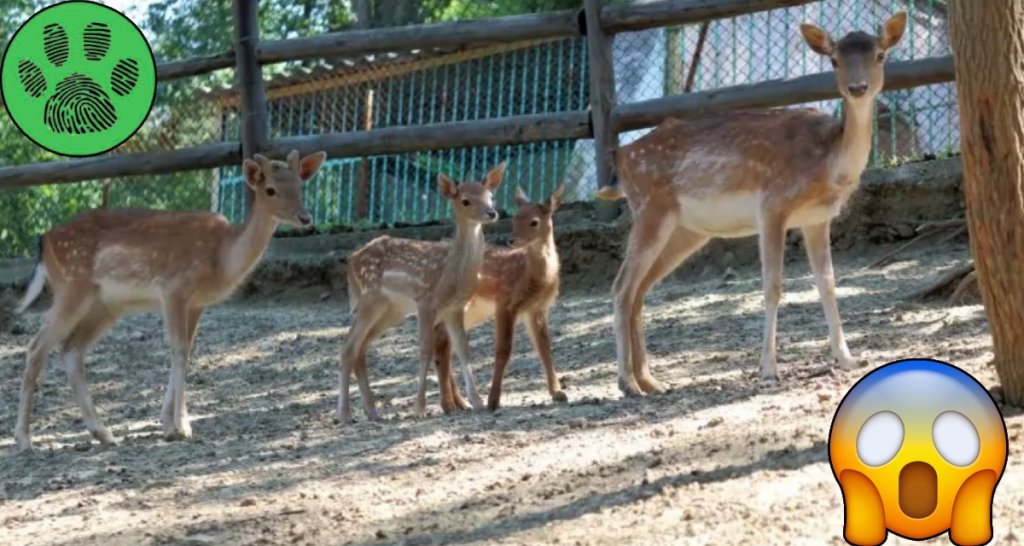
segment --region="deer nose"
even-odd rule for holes
[[[864,95],[866,93],[868,86],[866,82],[861,82],[859,83],[852,83],[848,85],[848,89],[851,95],[855,97],[859,97]]]
[[[304,210],[300,210],[296,215],[300,223],[304,226],[308,226],[312,223],[312,219],[311,215],[308,211]]]
[[[492,208],[491,208],[486,211],[487,218],[493,221],[493,220],[497,220],[499,216],[497,212],[497,211]]]

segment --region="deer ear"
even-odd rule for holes
[[[499,186],[503,179],[507,163],[503,161],[503,162],[491,169],[487,174],[484,181],[484,184],[487,189],[493,191]]]
[[[560,184],[549,198],[549,205],[552,212],[553,212],[559,209],[562,203],[562,200],[565,188],[564,184]]]
[[[262,185],[265,179],[261,164],[258,160],[248,159],[244,159],[242,169],[245,181],[248,186],[255,189]],[[256,158],[262,157],[257,155]]]
[[[444,173],[438,173],[438,187],[441,194],[447,198],[452,199],[458,196],[458,189],[456,183]]]
[[[884,23],[882,31],[881,47],[885,49],[889,49],[897,44],[901,39],[906,29],[908,16],[906,11],[900,11]]]
[[[301,161],[298,160],[298,150],[291,152],[296,156],[297,170],[299,175],[302,180],[306,181],[312,178],[323,164],[327,156],[326,152],[321,151],[309,155],[301,159]],[[291,154],[289,158],[291,161]]]
[[[293,149],[286,157],[286,161],[292,169],[298,171],[299,167],[299,162],[300,156],[298,150]]]
[[[805,41],[812,50],[819,54],[826,56],[831,56],[835,50],[835,43],[829,33],[822,29],[812,24],[805,23],[800,26],[801,32]]]
[[[515,187],[515,203],[517,206],[524,207],[529,205],[529,199],[526,195],[526,193],[522,191],[522,187]]]

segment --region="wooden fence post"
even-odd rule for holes
[[[359,167],[357,193],[356,217],[360,220],[365,220],[369,218],[370,212],[369,206],[370,186],[370,181],[369,160],[366,156],[360,159]],[[363,131],[371,131],[373,128],[374,110],[374,89],[368,85],[364,102],[364,110]]]
[[[586,32],[589,53],[591,121],[595,148],[595,163],[599,188],[609,185],[613,181],[614,172],[613,149],[618,146],[618,135],[612,122],[611,114],[616,102],[615,78],[609,37],[602,30],[600,20],[603,0],[584,0]],[[618,215],[619,207],[618,203],[601,202],[599,215],[604,221],[613,219]]]
[[[240,104],[242,155],[243,159],[264,151],[269,148],[269,133],[267,103],[258,56],[259,25],[258,20],[258,0],[233,0],[234,44],[236,67],[236,78],[240,92]],[[246,210],[251,207],[253,195],[246,185]]]

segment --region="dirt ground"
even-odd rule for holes
[[[772,384],[755,378],[762,324],[760,282],[756,265],[663,283],[649,296],[646,317],[653,372],[674,387],[668,395],[623,400],[617,389],[608,285],[565,293],[552,313],[556,365],[571,401],[565,406],[550,402],[538,364],[520,327],[500,411],[442,416],[432,383],[431,416],[419,421],[412,416],[416,364],[413,319],[379,341],[370,356],[371,381],[385,409],[385,422],[366,424],[353,387],[357,423],[342,431],[334,420],[338,351],[348,323],[346,302],[291,299],[230,304],[212,309],[202,320],[195,362],[187,380],[195,439],[187,444],[161,441],[157,419],[169,358],[157,315],[128,318],[95,347],[89,378],[101,417],[124,444],[113,449],[93,445],[81,424],[58,359],[50,359],[36,407],[34,453],[10,455],[24,347],[42,316],[29,314],[17,334],[0,334],[0,543],[7,545],[171,544],[842,544],[842,498],[828,465],[826,439],[832,415],[843,394],[868,370],[830,371],[823,314],[803,255],[791,253],[779,326],[781,381]],[[911,304],[900,299],[969,257],[964,243],[924,247],[881,269],[861,270],[891,246],[837,252],[840,306],[851,348],[877,365],[903,357],[935,357],[964,367],[987,386],[997,385],[983,309],[980,305]],[[995,545],[1024,543],[1024,463],[1017,455],[1024,419],[1016,409],[1004,408],[1011,441],[1010,463],[995,494]],[[489,384],[490,325],[470,334],[479,382]],[[891,537],[889,544],[911,544]]]

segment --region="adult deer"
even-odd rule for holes
[[[189,439],[192,435],[186,407],[185,375],[202,310],[225,299],[238,286],[262,256],[280,223],[305,228],[313,221],[303,204],[303,186],[322,165],[327,154],[319,152],[300,159],[298,151],[292,151],[284,162],[257,155],[242,162],[245,181],[255,194],[251,210],[243,225],[231,225],[222,215],[205,212],[174,212],[140,209],[104,209],[87,211],[41,237],[39,262],[18,311],[23,312],[49,283],[54,297],[44,324],[28,347],[15,435],[19,450],[31,448],[30,425],[34,389],[45,358],[59,344],[73,394],[89,433],[103,444],[116,444],[116,438],[99,421],[85,378],[84,357],[93,343],[125,313],[161,309],[173,360],[160,416],[165,438],[169,440]]]
[[[546,201],[532,204],[521,189],[517,190],[516,203],[519,208],[512,221],[511,249],[488,248],[485,252],[479,283],[464,312],[465,329],[469,330],[491,318],[495,318],[495,354],[491,387],[488,399],[488,409],[495,410],[499,406],[504,372],[511,356],[515,323],[521,319],[525,321],[533,346],[544,368],[549,393],[553,400],[564,403],[567,399],[554,369],[548,323],[548,312],[558,296],[560,261],[555,243],[552,216],[561,205],[564,186],[559,186]],[[441,327],[435,333],[437,344],[436,356],[442,408],[446,412],[468,408],[451,373],[450,341]]]
[[[444,174],[438,175],[439,191],[452,205],[456,234],[453,242],[432,242],[380,236],[352,253],[348,261],[347,276],[350,308],[355,318],[342,348],[338,418],[343,427],[351,421],[349,384],[353,370],[357,378],[365,415],[369,421],[380,420],[370,388],[366,368],[366,353],[370,344],[382,334],[413,313],[417,315],[420,365],[416,407],[416,416],[424,415],[426,402],[426,376],[435,351],[435,328],[441,323],[452,340],[463,369],[467,391],[474,408],[483,408],[471,367],[468,341],[464,327],[464,309],[477,285],[485,247],[482,225],[499,219],[492,203],[492,193],[502,182],[506,165],[502,163],[488,172],[483,181],[457,184]]]
[[[599,198],[610,200],[626,196],[633,218],[626,257],[614,283],[614,316],[620,389],[629,396],[664,391],[649,371],[642,320],[642,303],[649,289],[713,237],[734,238],[759,234],[765,310],[760,372],[763,378],[777,378],[776,319],[781,297],[785,236],[788,229],[800,227],[827,321],[832,354],[843,368],[856,365],[843,334],[836,301],[830,245],[830,223],[857,187],[871,151],[875,96],[882,90],[887,52],[900,41],[907,23],[907,14],[901,11],[884,23],[880,38],[864,32],[851,32],[837,42],[823,29],[806,23],[800,27],[804,39],[813,51],[831,59],[843,105],[842,121],[815,110],[781,109],[724,112],[682,120],[668,120],[642,138],[615,151],[619,181],[598,193]]]

